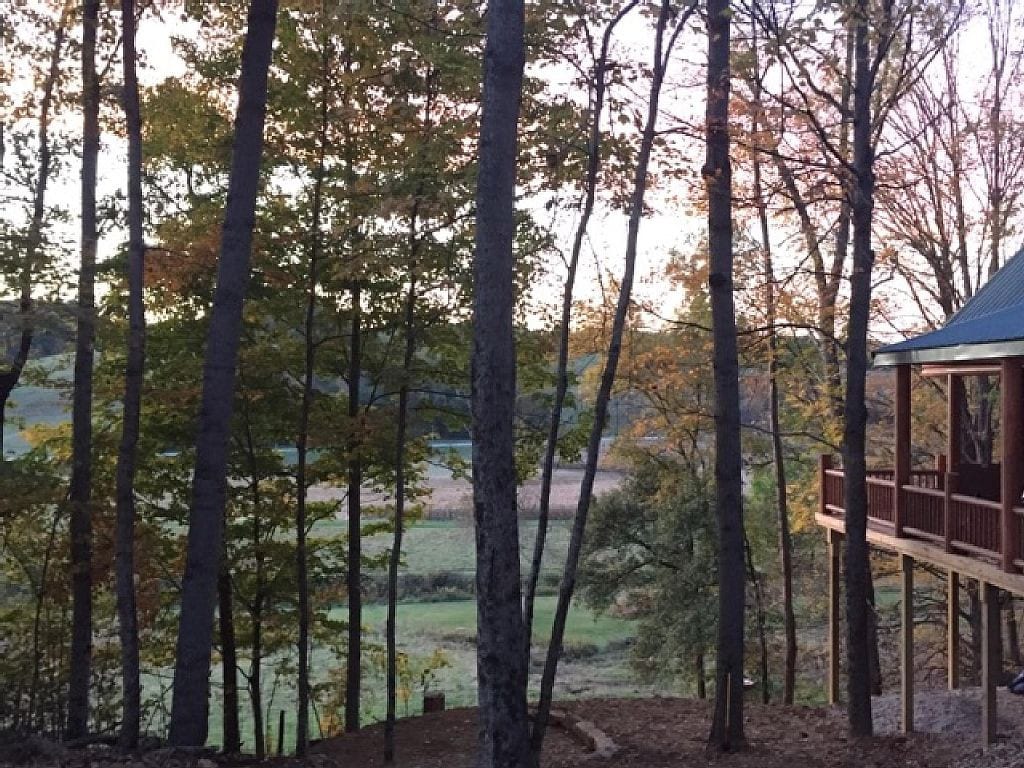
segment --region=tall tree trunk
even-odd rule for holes
[[[34,336],[32,284],[42,252],[46,194],[51,174],[52,160],[52,151],[49,140],[50,115],[56,85],[60,70],[60,58],[63,52],[67,26],[67,12],[62,12],[55,29],[49,69],[43,85],[43,92],[39,107],[37,160],[39,164],[33,191],[32,213],[27,234],[23,265],[19,277],[19,314],[21,329],[18,346],[14,358],[6,370],[0,371],[0,465],[5,460],[4,445],[4,431],[6,410],[11,394],[18,383],[29,357]]]
[[[871,100],[873,81],[869,51],[868,22],[870,11],[866,0],[858,0],[855,12],[855,52],[852,185],[853,263],[847,342],[847,380],[843,445],[846,546],[845,556],[848,672],[848,714],[851,733],[855,736],[871,735],[872,729],[869,618],[869,556],[866,535],[867,508],[865,447],[867,414],[866,407],[867,335],[870,308],[871,278],[874,259],[871,240],[874,188]]]
[[[99,108],[100,92],[95,60],[100,4],[98,0],[86,0],[83,7],[82,76],[83,137],[81,183],[81,262],[78,287],[77,330],[73,382],[72,431],[72,466],[69,497],[70,507],[72,594],[73,609],[68,706],[67,736],[71,739],[84,737],[88,732],[89,701],[92,649],[92,589],[91,570],[92,548],[91,498],[92,482],[92,403],[95,326],[95,302],[94,293],[97,234],[96,186],[99,145]]]
[[[134,554],[135,522],[134,484],[140,427],[145,355],[144,267],[145,249],[143,227],[142,164],[142,140],[135,42],[135,0],[121,0],[124,85],[123,100],[128,140],[128,305],[129,327],[127,346],[122,432],[116,472],[116,573],[117,607],[121,645],[123,713],[118,745],[125,750],[134,749],[138,742],[141,717],[141,699],[138,620],[136,607]]]
[[[729,122],[731,11],[729,0],[708,0],[708,54],[706,132],[707,157],[702,173],[707,187],[708,217],[709,286],[712,317],[715,396],[715,505],[718,522],[719,553],[718,557],[719,605],[714,717],[708,743],[711,748],[723,751],[741,750],[745,743],[743,712],[745,583],[738,355],[734,299],[731,164],[729,154]]]
[[[237,649],[235,633],[231,573],[224,557],[218,580],[218,613],[222,666],[223,701],[222,710],[223,736],[222,751],[226,754],[235,754],[241,751],[241,742],[239,717]]]
[[[348,409],[349,431],[347,448],[348,452],[348,538],[347,546],[348,564],[346,579],[348,609],[345,711],[345,732],[350,733],[360,730],[360,714],[362,671],[362,603],[361,490],[363,471],[362,451],[361,386],[362,371],[361,288],[357,259],[360,231],[357,221],[349,229],[353,275],[349,286],[351,305],[351,313],[348,371]],[[344,149],[346,190],[350,200],[356,198],[356,154],[351,127],[348,123],[342,123]],[[346,54],[344,58],[345,74],[351,76],[354,70],[351,57]]]
[[[599,55],[594,64],[594,99],[591,111],[590,136],[587,149],[587,165],[584,183],[584,198],[579,221],[577,225],[564,283],[556,365],[556,387],[542,463],[541,485],[536,536],[524,603],[524,628],[526,639],[526,663],[529,668],[535,600],[542,566],[550,512],[550,500],[555,460],[565,400],[568,390],[568,361],[574,288],[580,254],[595,204],[598,180],[601,164],[601,147],[603,135],[600,122],[604,109],[607,58],[613,32],[621,20],[638,4],[639,0],[630,0],[611,20],[603,33]]]
[[[783,704],[792,705],[794,700],[797,647],[795,615],[793,601],[792,545],[788,509],[785,460],[780,421],[780,400],[778,366],[778,344],[776,322],[775,278],[767,206],[764,196],[760,153],[755,151],[753,158],[753,174],[754,190],[762,243],[765,280],[766,322],[768,338],[769,424],[772,442],[772,460],[775,473],[776,504],[779,529],[780,561],[782,575],[785,648],[783,683]],[[761,101],[761,80],[758,75],[754,80],[755,107],[753,131],[755,137],[761,129],[763,113]],[[756,23],[751,25],[755,65],[759,67],[759,52]]]
[[[409,381],[415,348],[415,326],[416,279],[414,274],[410,280],[404,311],[405,346],[403,358],[402,381],[399,391],[395,461],[396,487],[393,540],[388,563],[388,585],[386,631],[386,683],[387,687],[385,729],[384,762],[389,765],[394,763],[394,735],[396,716],[397,682],[397,619],[398,579],[404,529],[404,519],[406,496],[406,450],[409,404]],[[418,210],[418,201],[414,206],[410,228],[410,245],[413,258],[417,249],[417,238],[416,225]]]
[[[640,224],[647,181],[647,172],[655,135],[661,89],[668,57],[680,32],[691,12],[687,11],[677,21],[677,26],[666,43],[665,34],[673,14],[670,2],[663,0],[657,22],[652,77],[648,110],[637,161],[626,242],[625,262],[606,360],[595,403],[595,416],[589,439],[577,510],[574,520],[541,682],[541,687],[531,739],[531,754],[534,761],[539,761],[551,706],[552,696],[568,613],[575,587],[576,576],[593,490],[601,442],[622,345],[622,338],[630,305]]]
[[[362,611],[361,576],[361,488],[362,478],[360,411],[361,347],[361,296],[359,280],[353,280],[351,290],[352,312],[348,380],[349,451],[348,472],[348,570],[346,576],[348,607],[348,635],[346,667],[345,730],[350,733],[358,731],[360,726]]]
[[[309,425],[314,396],[314,383],[317,343],[315,337],[315,328],[320,261],[322,203],[329,121],[329,92],[330,44],[325,33],[322,40],[320,122],[317,137],[317,164],[314,174],[309,250],[309,269],[304,324],[304,359],[303,386],[297,444],[296,491],[296,574],[298,589],[298,642],[296,756],[306,756],[309,740],[309,719],[310,685],[309,681],[310,615],[307,544],[306,540],[308,483],[307,476]]]
[[[248,279],[262,151],[268,76],[277,15],[277,0],[252,0],[248,14],[246,39],[243,48],[233,152],[216,287],[208,332],[191,508],[177,647],[169,741],[175,746],[201,746],[206,742],[208,723],[208,703],[214,603],[222,550],[221,525],[226,499],[227,454],[243,305]]]
[[[483,80],[476,204],[472,369],[473,490],[475,529],[478,644],[479,768],[526,768],[530,765],[526,697],[527,670],[522,650],[525,646],[521,595],[514,434],[516,367],[513,324],[515,205],[518,123],[525,58],[523,0],[492,0],[488,7]]]

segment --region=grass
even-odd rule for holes
[[[432,661],[444,664],[431,673],[430,689],[444,691],[448,708],[476,704],[476,604],[472,599],[446,602],[411,601],[398,604],[398,650],[407,656],[410,670],[406,686],[400,686],[398,716],[414,715],[421,711],[423,686],[420,671]],[[635,621],[597,615],[583,605],[574,605],[569,614],[564,641],[565,651],[556,684],[556,697],[626,696],[651,695],[655,690],[638,684],[628,662],[628,647],[635,634]],[[471,574],[475,565],[473,527],[455,522],[424,521],[411,526],[406,535],[404,572],[415,574],[460,571]],[[370,647],[364,667],[363,721],[369,723],[383,720],[385,706],[383,661],[385,604],[371,604],[364,607],[365,643]],[[285,751],[293,749],[295,703],[293,657],[285,674],[276,675],[271,662],[266,662],[264,693],[266,729],[271,746],[276,745],[278,713],[285,709]],[[536,696],[541,663],[551,635],[556,597],[541,594],[535,607],[534,650],[531,672],[531,696]],[[559,573],[564,562],[568,536],[568,523],[556,520],[550,528],[545,570]],[[310,661],[314,682],[326,682],[330,672],[344,665],[344,659],[325,647],[315,647]],[[210,718],[210,741],[215,744],[221,739],[220,668],[214,668]],[[245,750],[253,750],[251,704],[243,690],[240,716]],[[522,522],[520,530],[524,566],[530,559],[537,523]],[[389,546],[390,536],[369,538],[364,547],[376,553]],[[331,522],[316,530],[322,536],[345,526],[344,521]],[[345,619],[347,609],[342,604],[331,611],[331,619]],[[326,713],[314,712],[312,719],[313,735],[317,737],[316,718]],[[155,678],[146,688],[157,696],[158,689]]]

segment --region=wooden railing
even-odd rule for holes
[[[902,486],[902,524],[895,534],[925,540],[949,551],[976,557],[1015,561],[1018,568],[1024,568],[1021,541],[1005,542],[1012,550],[1008,553],[1004,550],[1001,502],[955,492],[957,475],[936,469],[911,471],[908,482]],[[867,471],[868,520],[891,528],[895,526],[896,486],[893,469],[872,469]],[[821,513],[841,517],[844,513],[844,471],[833,468],[827,457],[823,457],[819,471],[821,486]],[[1017,516],[1024,517],[1024,506],[1013,508]]]

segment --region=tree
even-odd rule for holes
[[[769,384],[769,428],[772,446],[772,462],[775,473],[775,486],[779,536],[779,550],[783,588],[783,607],[785,634],[785,654],[783,684],[783,703],[789,705],[794,703],[797,647],[793,592],[792,539],[788,505],[785,458],[780,413],[780,393],[778,363],[779,353],[778,346],[776,296],[776,280],[767,203],[762,178],[762,161],[760,152],[755,149],[752,155],[753,189],[761,240],[763,256],[768,354],[767,372]],[[760,54],[756,22],[751,24],[751,45],[755,72],[752,86],[753,108],[751,133],[756,141],[762,125],[763,110],[760,71]]]
[[[72,470],[69,495],[71,523],[71,559],[73,608],[67,734],[69,738],[81,738],[88,732],[90,671],[92,655],[92,522],[90,509],[92,490],[92,401],[95,329],[95,287],[96,253],[98,240],[96,194],[100,131],[99,120],[100,84],[95,62],[100,10],[99,0],[86,0],[83,7],[82,76],[82,109],[83,123],[81,189],[81,261],[78,285],[77,323],[73,384],[72,434]]]
[[[615,28],[638,4],[636,0],[631,0],[622,6],[607,24],[601,38],[600,48],[594,60],[592,105],[589,110],[589,136],[586,152],[587,161],[580,218],[576,226],[564,284],[558,338],[554,399],[551,408],[547,436],[541,466],[541,483],[535,544],[527,584],[524,605],[524,619],[526,642],[526,658],[529,665],[535,599],[543,560],[550,509],[551,488],[564,410],[569,387],[568,365],[574,290],[581,252],[596,201],[602,157],[603,134],[601,124],[608,81],[607,72],[609,49]]]
[[[481,768],[526,768],[530,765],[526,700],[526,668],[524,655],[517,650],[525,647],[521,603],[514,436],[516,388],[513,324],[513,245],[518,123],[525,58],[524,33],[524,5],[522,0],[496,0],[488,7],[480,128],[476,218],[472,368],[473,499],[476,526],[477,652]]]
[[[134,0],[121,0],[122,25],[123,101],[129,147],[127,171],[128,187],[128,299],[129,329],[127,349],[122,435],[118,455],[116,490],[117,523],[116,528],[116,564],[117,604],[122,651],[123,715],[119,743],[123,750],[134,749],[138,742],[141,716],[141,694],[139,660],[139,639],[134,580],[135,513],[134,486],[140,428],[145,352],[144,259],[142,172],[142,139],[135,43],[136,25]]]
[[[251,0],[238,90],[239,96],[232,161],[215,295],[208,333],[189,525],[187,559],[183,583],[169,740],[172,744],[201,746],[206,740],[213,613],[222,547],[222,523],[227,481],[227,449],[243,303],[247,286],[266,110],[268,75],[277,16],[277,0]]]
[[[604,428],[622,346],[623,335],[630,307],[640,226],[648,180],[648,170],[655,139],[661,92],[668,63],[676,42],[696,6],[691,5],[683,12],[676,15],[669,0],[662,0],[657,17],[649,97],[631,195],[624,265],[608,348],[594,407],[594,419],[587,446],[586,459],[577,508],[573,523],[568,552],[560,585],[554,620],[541,683],[541,690],[531,738],[531,750],[534,761],[539,760],[551,706],[553,688],[570,604],[575,588],[576,575],[584,538]]]
[[[61,60],[65,52],[65,41],[69,14],[65,8],[54,22],[48,66],[42,81],[42,93],[37,106],[36,130],[37,142],[35,174],[31,174],[30,184],[31,206],[28,226],[24,238],[13,237],[16,265],[12,265],[11,273],[18,272],[18,313],[21,326],[13,360],[0,371],[0,464],[5,460],[3,436],[7,406],[12,392],[19,382],[30,355],[35,331],[33,285],[41,269],[45,242],[45,226],[47,213],[46,196],[53,170],[53,150],[51,134],[51,116],[55,108]]]
[[[845,552],[848,659],[848,714],[851,733],[856,736],[870,735],[872,730],[868,600],[869,557],[866,536],[867,511],[865,450],[867,411],[866,407],[867,335],[870,306],[872,269],[874,259],[871,230],[874,201],[874,150],[872,138],[872,95],[875,77],[868,36],[870,12],[867,0],[858,0],[855,7],[854,26],[853,156],[851,169],[854,175],[850,190],[853,231],[853,269],[851,277],[850,311],[847,330],[847,383],[845,399],[843,445],[846,548]],[[891,3],[887,3],[886,12],[891,14]]]
[[[709,285],[713,331],[715,398],[715,505],[719,535],[719,613],[714,716],[709,742],[711,747],[724,751],[741,750],[745,742],[743,718],[745,563],[742,494],[742,455],[740,430],[739,376],[733,280],[732,187],[729,151],[729,121],[731,9],[728,0],[709,0],[706,134],[707,156],[702,172],[707,187],[708,215]]]

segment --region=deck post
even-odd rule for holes
[[[960,632],[960,581],[958,572],[951,570],[948,572],[947,591],[947,681],[949,690],[959,689]]]
[[[980,580],[979,585],[982,601],[982,740],[985,745],[993,743],[997,736],[997,687],[999,671],[995,666],[999,656],[1000,610],[997,589],[990,584]]]
[[[1022,411],[1024,392],[1024,384],[1020,357],[1002,360],[1001,367],[1001,468],[1001,544],[1003,569],[1007,572],[1016,572],[1016,562],[1021,556],[1020,523],[1014,509],[1018,502],[1021,489],[1021,463],[1024,458],[1021,449]]]
[[[906,520],[906,497],[904,486],[909,483],[910,475],[911,445],[911,426],[910,411],[911,389],[911,372],[909,364],[901,364],[896,367],[895,424],[894,518],[895,535],[901,538]]]
[[[828,568],[828,588],[829,592],[828,607],[828,656],[827,699],[830,706],[839,703],[840,675],[839,661],[840,657],[840,630],[839,626],[840,610],[840,597],[842,536],[828,528],[826,531]]]
[[[913,732],[914,728],[914,641],[913,570],[914,561],[911,556],[903,554],[900,556],[901,574],[901,650],[900,654],[901,684],[900,698],[901,704],[901,732],[905,734]]]
[[[948,428],[946,446],[947,467],[950,472],[958,472],[961,461],[962,411],[962,405],[964,397],[963,377],[950,372],[947,376],[947,424]]]

